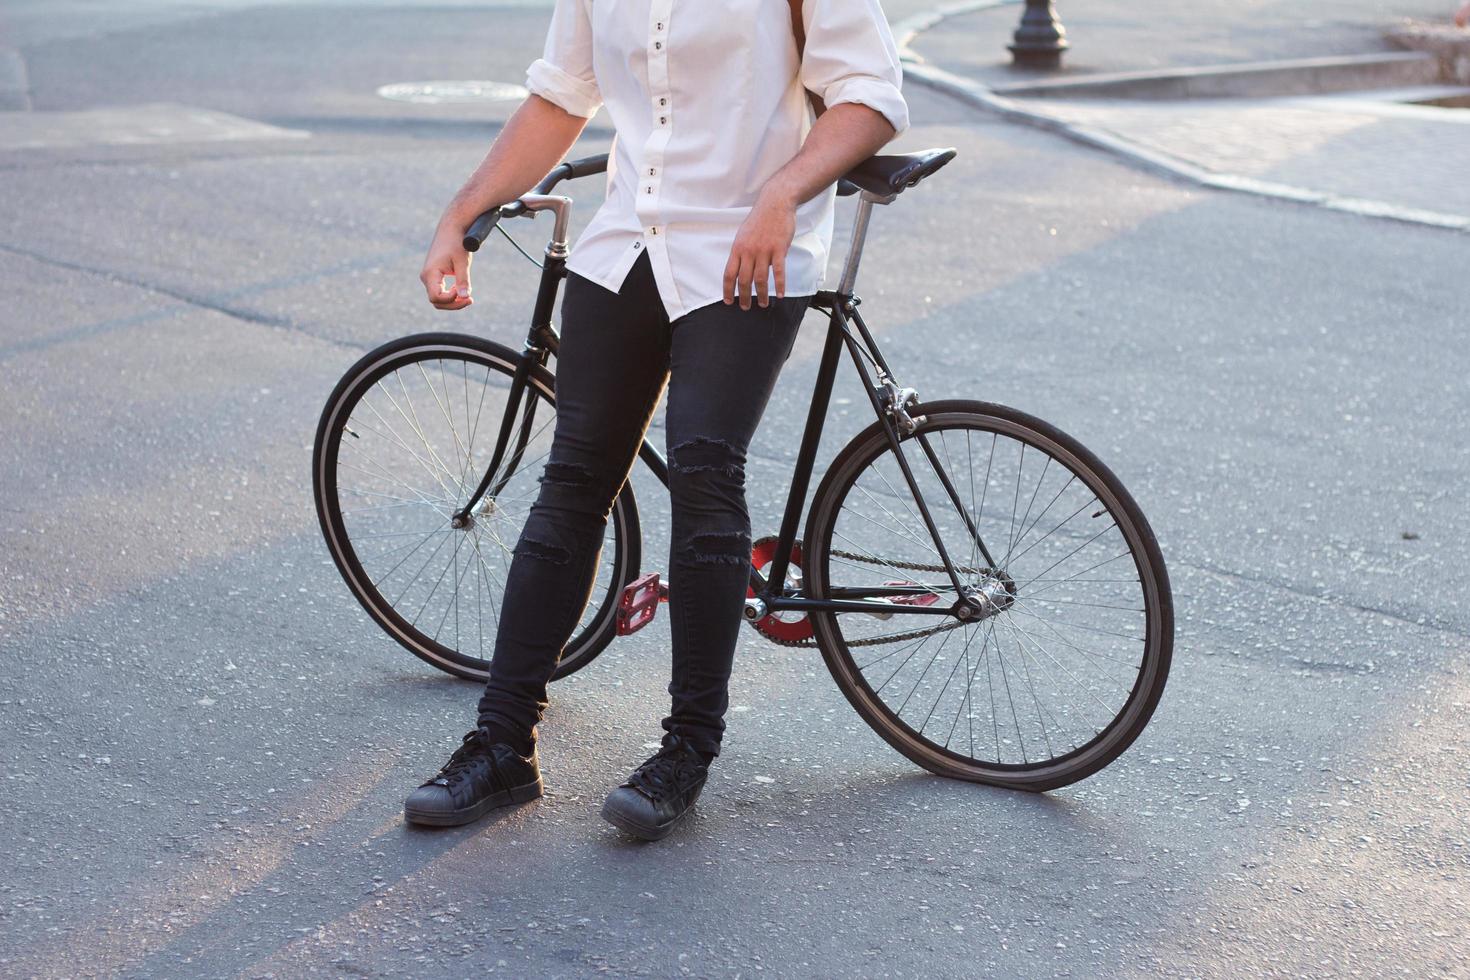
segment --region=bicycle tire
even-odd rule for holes
[[[438,332],[408,336],[388,342],[364,355],[337,383],[323,410],[317,429],[313,454],[313,494],[320,526],[330,555],[353,596],[380,627],[409,652],[437,668],[458,677],[481,681],[488,677],[488,659],[459,650],[418,628],[380,591],[364,567],[342,514],[337,464],[346,425],[356,404],[379,380],[400,369],[428,359],[458,360],[484,368],[487,389],[494,374],[509,379],[522,355],[502,345],[473,336]],[[581,620],[585,625],[570,638],[552,677],[557,680],[585,667],[603,651],[616,635],[616,612],[623,586],[637,577],[641,558],[641,530],[631,480],[621,489],[608,519],[615,545],[607,587]],[[554,376],[542,366],[532,365],[526,392],[555,408]]]
[[[1173,610],[1167,572],[1155,536],[1135,501],[1115,475],[1081,443],[1045,421],[1005,406],[977,401],[955,399],[932,402],[910,409],[912,417],[924,416],[915,434],[902,437],[906,456],[922,457],[911,451],[916,433],[931,434],[952,425],[1006,434],[1042,451],[1054,451],[1108,508],[1133,559],[1146,605],[1144,649],[1135,684],[1118,715],[1095,738],[1072,751],[1036,764],[1004,764],[1000,762],[1001,740],[997,731],[995,761],[969,757],[921,734],[927,719],[917,733],[869,683],[837,621],[842,614],[813,611],[811,617],[817,643],[835,682],[858,713],[889,745],[923,768],[941,776],[1036,792],[1058,788],[1095,774],[1122,754],[1143,731],[1162,697],[1172,658]],[[881,423],[876,421],[846,444],[828,469],[812,500],[803,547],[807,594],[814,598],[829,598],[831,587],[835,526],[845,498],[866,468],[891,450]],[[966,689],[959,706],[973,720],[977,699]],[[904,621],[932,622],[926,617],[909,616]],[[1038,700],[1038,717],[1046,717]],[[947,696],[942,690],[935,704]],[[991,668],[987,650],[987,677]]]

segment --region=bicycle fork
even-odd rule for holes
[[[519,466],[532,433],[537,401],[534,396],[527,398],[522,421],[511,457],[501,473],[501,466],[517,416],[521,414],[521,400],[525,393],[533,366],[543,366],[556,349],[558,341],[551,323],[551,314],[560,280],[564,275],[566,251],[565,245],[564,212],[570,199],[545,197],[557,214],[557,230],[546,251],[532,322],[511,382],[505,411],[491,458],[475,491],[451,519],[451,526],[461,529],[471,524],[477,507],[483,499],[494,500]]]
[[[895,458],[958,599],[950,611],[961,622],[974,622],[994,614],[1009,604],[1009,587],[927,436],[919,430],[926,417],[912,411],[922,406],[915,389],[898,386],[856,307],[861,300],[849,293],[835,293],[824,296],[830,311],[829,330],[818,372],[816,389],[792,489],[773,561],[767,570],[765,594],[773,601],[747,600],[746,618],[758,619],[774,608],[800,609],[807,604],[801,599],[781,599],[782,586],[768,583],[784,583],[800,508],[805,500],[807,484],[841,348],[846,346]],[[968,585],[950,556],[902,445],[906,439],[916,439],[951,503],[961,515],[970,538],[1001,587],[1001,593]],[[820,609],[881,613],[865,601],[823,600]],[[873,595],[890,597],[891,588],[873,590]],[[863,358],[872,361],[874,372],[869,372]],[[852,325],[856,326],[862,342],[853,334]]]

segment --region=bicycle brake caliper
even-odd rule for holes
[[[900,387],[890,378],[885,376],[880,379],[879,386],[881,390],[879,398],[885,410],[894,420],[899,429],[906,435],[912,434],[925,419],[924,415],[910,416],[908,409],[918,405],[918,395],[914,388]]]

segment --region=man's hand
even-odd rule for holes
[[[768,279],[773,270],[776,296],[784,296],[785,282],[785,261],[794,236],[796,204],[793,199],[774,191],[767,185],[758,198],[737,233],[724,274],[724,302],[729,305],[738,296],[741,309],[749,310],[752,294],[757,295],[760,307],[768,307]]]
[[[471,256],[462,245],[462,233],[446,221],[440,225],[431,244],[420,278],[427,292],[430,303],[440,310],[460,310],[472,304],[469,272]],[[446,287],[446,277],[452,277],[454,282]]]

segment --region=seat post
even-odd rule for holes
[[[847,296],[851,295],[861,257],[873,206],[876,203],[889,203],[894,197],[883,198],[862,190],[860,195],[851,236],[849,249],[837,291],[838,295]]]

